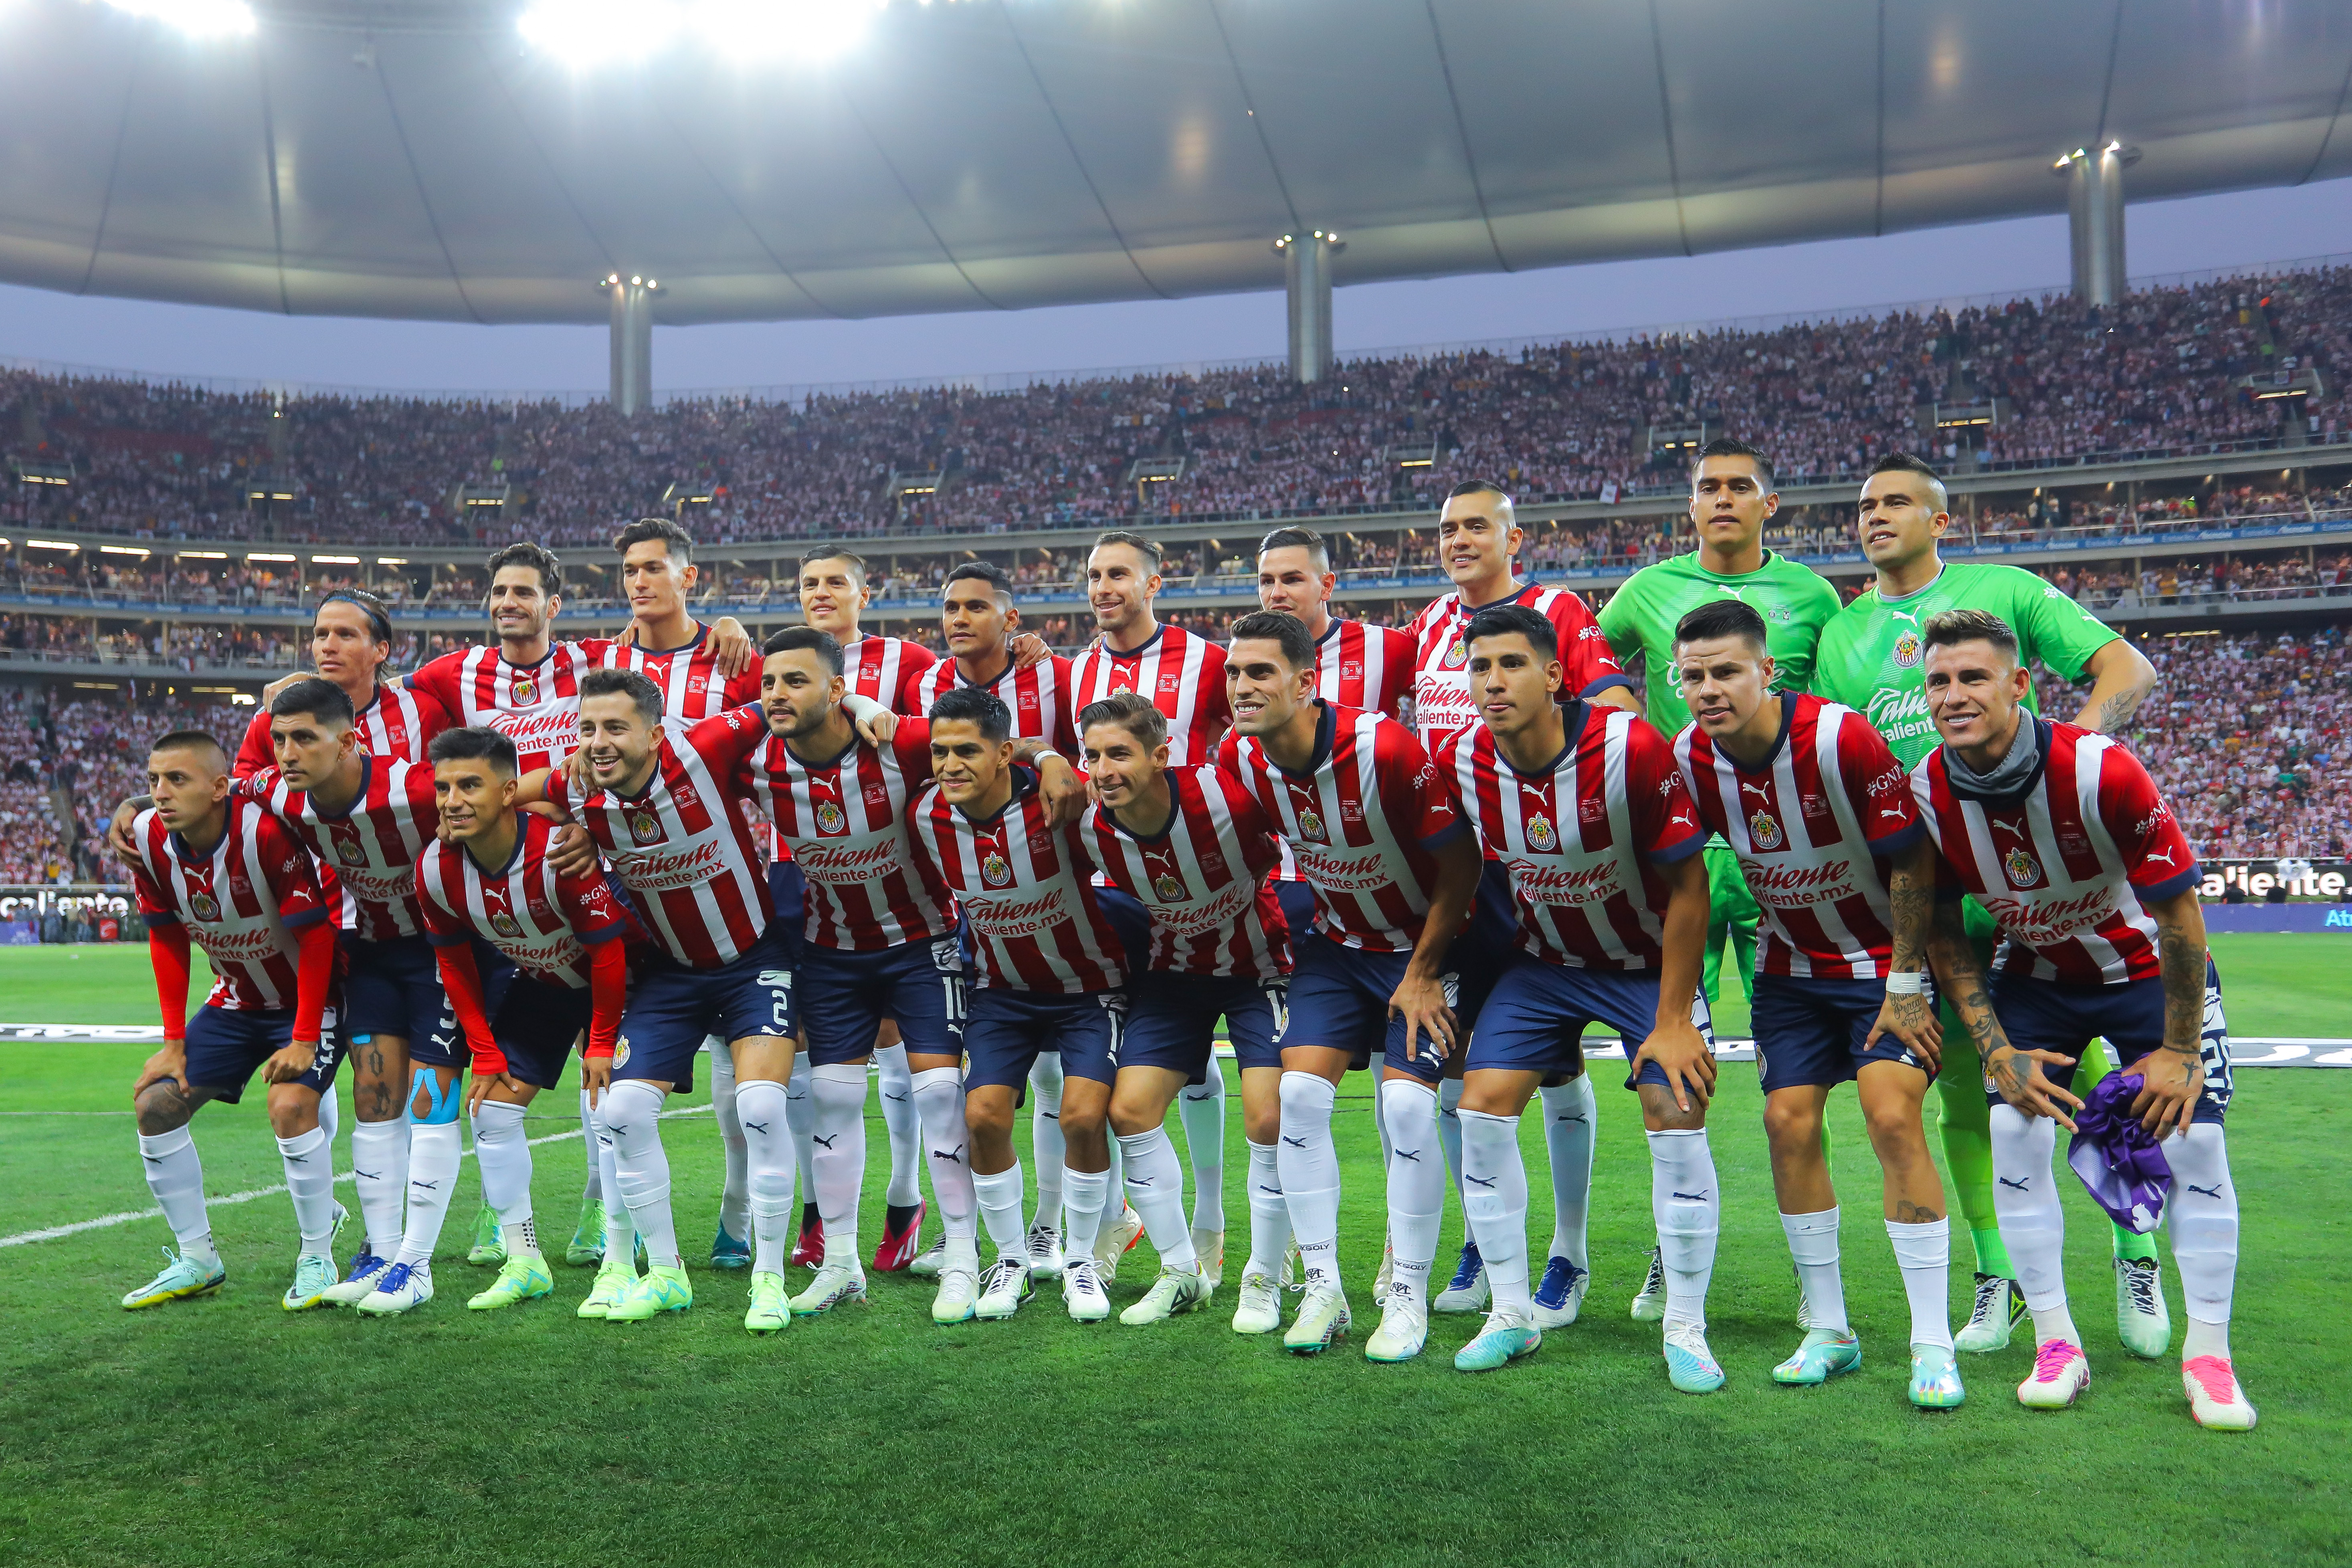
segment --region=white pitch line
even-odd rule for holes
[[[0,1237],[0,1248],[23,1246],[76,1234],[163,1216],[159,1206],[98,1216],[78,1222]],[[282,1183],[274,1185],[207,1198],[206,1208],[242,1205],[288,1191]],[[582,1130],[573,1130],[527,1140],[527,1147],[582,1138]],[[711,1106],[704,1104],[661,1112],[660,1121],[710,1112]],[[354,1181],[353,1172],[344,1171],[333,1178],[338,1185]],[[461,1151],[461,1160],[472,1158],[475,1151],[469,1147]]]

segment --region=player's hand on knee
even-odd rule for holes
[[[469,1118],[477,1114],[480,1106],[488,1100],[494,1090],[502,1089],[520,1097],[523,1086],[509,1074],[503,1071],[487,1074],[477,1072],[471,1078],[466,1100],[466,1112]]]
[[[1423,1051],[1419,1042],[1424,1037],[1428,1042],[1426,1053],[1429,1059],[1443,1062],[1455,1043],[1454,1016],[1446,1003],[1442,982],[1434,979],[1422,980],[1409,974],[1390,998],[1390,1017],[1402,1019],[1406,1028],[1406,1059],[1418,1059]]]
[[[1637,1078],[1644,1061],[1655,1063],[1665,1075],[1678,1110],[1687,1113],[1695,1108],[1703,1112],[1714,1090],[1717,1067],[1703,1036],[1686,1020],[1676,1020],[1656,1029],[1645,1038],[1633,1058],[1632,1070]]]
[[[1940,1070],[1941,1030],[1934,1009],[1924,995],[1889,994],[1884,1000],[1881,1010],[1865,1042],[1865,1052],[1882,1037],[1892,1036],[1915,1056],[1921,1058],[1931,1079]]]
[[[2201,1086],[2201,1058],[2197,1055],[2161,1047],[2136,1062],[2130,1070],[2143,1078],[2143,1086],[2130,1106],[2150,1135],[2159,1141],[2176,1131],[2184,1133],[2189,1130]]]
[[[167,1080],[173,1081],[184,1095],[190,1089],[186,1077],[185,1041],[167,1041],[163,1048],[149,1058],[143,1067],[132,1090],[134,1103],[152,1085]]]
[[[2026,1116],[2052,1118],[2070,1131],[2077,1130],[2069,1113],[2081,1108],[2081,1099],[2043,1076],[2042,1065],[2073,1066],[2075,1058],[2045,1050],[2021,1050],[2010,1046],[1992,1051],[1985,1061],[1986,1072],[2004,1101]]]
[[[592,1110],[597,1107],[612,1084],[612,1063],[608,1058],[583,1058],[582,1069],[582,1086],[587,1092]]]

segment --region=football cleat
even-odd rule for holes
[[[971,1244],[966,1242],[962,1256],[944,1260],[938,1273],[939,1285],[930,1311],[934,1322],[945,1326],[972,1320],[979,1292],[979,1276]]]
[[[509,1257],[493,1285],[467,1300],[468,1310],[497,1310],[552,1294],[552,1280],[542,1258],[535,1254]]]
[[[1344,1338],[1352,1320],[1345,1296],[1339,1285],[1311,1277],[1290,1329],[1284,1334],[1283,1347],[1294,1354],[1309,1355],[1319,1353],[1338,1339]]]
[[[946,1237],[943,1234],[914,1257],[906,1265],[906,1271],[914,1276],[923,1278],[937,1278],[941,1272],[947,1247]]]
[[[1983,1353],[2001,1350],[2009,1344],[2014,1326],[2025,1316],[2026,1309],[2015,1283],[2005,1277],[1979,1272],[1975,1275],[1975,1296],[1969,1321],[1955,1334],[1955,1351],[1965,1353]]]
[[[2206,1429],[2235,1431],[2252,1430],[2258,1415],[2235,1378],[2231,1362],[2223,1357],[2204,1354],[2183,1363],[2183,1383],[2196,1423]]]
[[[1394,1255],[1392,1243],[1385,1239],[1381,1265],[1377,1270],[1373,1289],[1374,1299],[1379,1300],[1384,1296],[1393,1280]]]
[[[362,1315],[378,1316],[399,1315],[432,1300],[434,1293],[429,1262],[413,1265],[395,1263],[383,1272],[374,1291],[357,1303],[355,1310]]]
[[[1084,1258],[1070,1259],[1062,1278],[1062,1290],[1070,1318],[1079,1322],[1099,1322],[1108,1316],[1110,1306],[1107,1292],[1092,1261]]]
[[[1278,1284],[1281,1289],[1295,1291],[1303,1290],[1305,1287],[1305,1272],[1301,1255],[1295,1239],[1287,1244],[1280,1270]]]
[[[1457,1371],[1471,1373],[1493,1371],[1536,1351],[1541,1343],[1540,1331],[1528,1323],[1508,1321],[1500,1312],[1490,1314],[1480,1332],[1456,1353],[1454,1363]]]
[[[606,1321],[631,1322],[646,1321],[663,1312],[684,1311],[694,1303],[689,1278],[683,1268],[656,1266],[630,1283],[626,1291],[605,1313]]]
[[[817,1205],[808,1202],[803,1207],[800,1228],[790,1259],[791,1266],[814,1268],[822,1264],[824,1254],[824,1241],[822,1223]]]
[[[1207,1230],[1195,1227],[1190,1232],[1200,1272],[1213,1290],[1222,1283],[1222,1271],[1224,1249],[1224,1232],[1221,1230]]]
[[[2053,1339],[2040,1345],[2036,1351],[2033,1373],[2018,1386],[2019,1402],[2029,1408],[2054,1410],[2071,1406],[2090,1384],[2091,1374],[2086,1357],[2080,1346],[2064,1340]]]
[[[1120,1322],[1129,1326],[1140,1326],[1162,1321],[1208,1303],[1214,1287],[1200,1269],[1181,1270],[1164,1264],[1158,1279],[1142,1299],[1120,1313]]]
[[[983,1275],[972,1315],[981,1321],[999,1321],[1010,1318],[1034,1291],[1032,1285],[1033,1268],[1013,1257],[1003,1258]]]
[[[310,1310],[325,1304],[325,1291],[338,1282],[337,1271],[331,1256],[305,1254],[298,1258],[295,1278],[282,1297],[281,1305],[289,1312]]]
[[[1956,1408],[1964,1403],[1965,1395],[1953,1352],[1942,1346],[1914,1344],[1908,1394],[1911,1404],[1924,1410],[1943,1410]]]
[[[820,1267],[809,1286],[801,1293],[793,1297],[789,1305],[793,1315],[803,1317],[819,1315],[845,1301],[864,1303],[867,1300],[865,1279],[854,1261],[845,1264],[828,1263]]]
[[[604,1206],[601,1200],[591,1198],[583,1203],[574,1232],[566,1247],[565,1261],[571,1267],[585,1267],[601,1264],[604,1257],[606,1220]]]
[[[1825,1329],[1810,1329],[1796,1352],[1771,1370],[1772,1380],[1785,1385],[1817,1385],[1826,1382],[1829,1377],[1857,1370],[1863,1363],[1858,1339],[1850,1334],[1840,1335]]]
[[[153,1307],[172,1300],[190,1299],[217,1290],[226,1283],[226,1266],[216,1260],[208,1268],[167,1247],[161,1249],[166,1265],[152,1279],[121,1298],[123,1309],[133,1310]]]
[[[1489,1289],[1483,1260],[1474,1240],[1465,1239],[1456,1269],[1446,1286],[1437,1293],[1431,1306],[1437,1312],[1484,1312],[1489,1302]]]
[[[591,1291],[577,1309],[576,1315],[583,1319],[603,1320],[608,1316],[611,1309],[622,1300],[637,1278],[632,1263],[608,1259],[602,1264],[592,1283]]]
[[[1245,1270],[1239,1286],[1236,1308],[1232,1320],[1233,1331],[1244,1334],[1263,1334],[1272,1332],[1280,1328],[1280,1287],[1262,1271]]]
[[[1630,1315],[1633,1320],[1644,1321],[1663,1321],[1665,1308],[1665,1285],[1661,1249],[1653,1247],[1643,1284],[1631,1303]]]
[[[1694,1323],[1678,1323],[1667,1326],[1664,1338],[1664,1348],[1671,1385],[1680,1392],[1696,1394],[1716,1392],[1726,1380],[1706,1341],[1704,1326]]]
[[[502,1265],[506,1259],[507,1254],[503,1233],[495,1210],[486,1203],[478,1208],[474,1223],[472,1239],[466,1261],[472,1265],[492,1267]]]
[[[907,1270],[920,1252],[919,1233],[926,1212],[926,1205],[921,1201],[905,1207],[891,1205],[887,1208],[884,1235],[873,1256],[871,1267],[877,1274]]]
[[[1562,1256],[1550,1257],[1541,1279],[1533,1295],[1534,1326],[1540,1330],[1563,1328],[1576,1322],[1590,1282],[1589,1273]]]
[[[1364,1344],[1366,1360],[1381,1363],[1398,1363],[1413,1359],[1421,1353],[1426,1341],[1428,1310],[1406,1290],[1392,1286],[1382,1304],[1381,1321]]]
[[[786,1290],[786,1283],[782,1274],[757,1272],[751,1278],[749,1307],[743,1320],[743,1328],[754,1334],[768,1334],[777,1332],[790,1326],[793,1314]]]
[[[1060,1278],[1066,1263],[1059,1230],[1053,1225],[1042,1220],[1032,1226],[1026,1235],[1025,1244],[1029,1260],[1030,1276],[1034,1279],[1051,1279]]]
[[[324,1293],[321,1300],[327,1305],[353,1306],[373,1291],[380,1278],[391,1266],[390,1260],[363,1247],[352,1259],[349,1271],[342,1279]]]
[[[2150,1360],[2161,1358],[2168,1350],[2171,1326],[2161,1284],[2160,1265],[2155,1260],[2114,1259],[2116,1283],[2117,1330],[2123,1347],[2131,1355]]]
[[[1098,1232],[1095,1254],[1096,1268],[1101,1283],[1107,1285],[1116,1280],[1120,1261],[1126,1253],[1135,1247],[1144,1228],[1139,1214],[1122,1201],[1122,1209],[1117,1217],[1103,1224]]]
[[[710,1252],[710,1265],[715,1268],[729,1270],[748,1268],[752,1261],[751,1249],[747,1240],[737,1237],[728,1232],[722,1223],[715,1235]]]

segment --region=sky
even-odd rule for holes
[[[1333,335],[1340,354],[1506,338],[1546,336],[2064,287],[2069,275],[2065,218],[2056,216],[1770,248],[1337,289]],[[283,316],[0,287],[0,358],[141,373],[391,389],[602,392],[607,384],[607,332],[600,326],[503,326]],[[1200,299],[872,320],[656,328],[653,359],[656,391],[771,387],[1108,368],[1280,356],[1285,340],[1285,298],[1277,291]],[[2352,253],[2352,180],[2136,205],[2127,212],[2127,270],[2138,278]]]

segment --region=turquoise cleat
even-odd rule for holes
[[[1680,1392],[1696,1394],[1712,1393],[1721,1388],[1726,1376],[1707,1347],[1703,1326],[1682,1323],[1669,1325],[1664,1333],[1664,1351],[1672,1386]]]
[[[173,1300],[189,1299],[219,1289],[226,1280],[225,1265],[215,1260],[208,1268],[167,1247],[161,1249],[167,1264],[154,1279],[121,1299],[123,1309],[132,1310],[146,1309]]]
[[[1915,1344],[1912,1348],[1912,1363],[1908,1394],[1911,1404],[1924,1410],[1947,1410],[1959,1407],[1966,1400],[1953,1350],[1940,1346]]]
[[[325,1293],[340,1280],[336,1266],[331,1257],[320,1255],[299,1256],[294,1279],[283,1295],[281,1305],[289,1312],[306,1310],[326,1305]]]
[[[1457,1352],[1454,1362],[1457,1371],[1471,1373],[1494,1371],[1537,1350],[1541,1344],[1541,1331],[1529,1324],[1507,1321],[1499,1314],[1490,1315],[1481,1331]]]
[[[1851,1334],[1842,1335],[1824,1329],[1809,1329],[1796,1352],[1771,1370],[1773,1381],[1785,1385],[1820,1385],[1830,1377],[1854,1371],[1863,1363],[1858,1340]]]
[[[710,1264],[712,1268],[728,1270],[749,1268],[753,1259],[750,1243],[729,1233],[722,1224],[717,1232],[711,1247]]]

